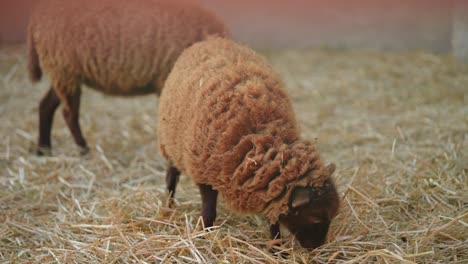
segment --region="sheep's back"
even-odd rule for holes
[[[42,69],[56,81],[82,81],[92,87],[110,94],[133,94],[155,92],[159,92],[174,62],[183,49],[210,34],[226,35],[227,31],[224,26],[214,15],[194,5],[167,1],[148,0],[134,1],[87,0],[81,1],[69,1],[47,0],[36,11],[30,24]]]
[[[277,75],[264,59],[251,50],[228,40],[214,38],[193,45],[182,53],[168,78],[160,99],[158,133],[161,153],[183,171],[194,178],[196,182],[219,186],[228,184],[234,171],[244,159],[247,152],[258,146],[258,141],[264,141],[265,146],[277,139],[285,143],[292,142],[298,138],[298,133],[291,103],[283,88],[283,84]]]

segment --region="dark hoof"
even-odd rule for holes
[[[287,259],[290,255],[291,254],[285,251],[274,249],[270,249],[271,254],[272,254],[280,259]]]
[[[268,241],[266,244],[266,248],[268,249],[271,254],[280,258],[287,258],[289,255],[290,254],[280,247],[283,241],[282,239],[276,239],[274,240]]]
[[[177,207],[177,203],[176,203],[174,198],[169,198],[169,200],[167,202],[167,207],[171,209],[173,209]]]
[[[88,154],[89,152],[90,154],[90,150],[87,146],[83,147],[79,146],[79,154],[82,156],[84,156]]]
[[[159,210],[160,215],[167,218],[170,217],[175,214],[176,210],[174,209],[169,208],[165,207],[160,207]]]
[[[51,156],[52,154],[52,152],[51,147],[40,146],[36,146],[38,147],[33,148],[31,152],[35,152],[37,156]]]
[[[272,247],[274,248],[270,248],[269,251],[270,253],[280,259],[287,259],[290,255],[290,253],[283,250],[277,247]]]

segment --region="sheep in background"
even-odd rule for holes
[[[210,35],[229,36],[228,31],[220,19],[210,12],[195,4],[177,1],[151,0],[126,1],[122,0],[85,0],[81,1],[63,0],[46,0],[41,2],[32,15],[28,30],[28,46],[29,72],[31,80],[35,83],[41,79],[42,71],[50,77],[51,87],[40,103],[39,110],[39,127],[38,154],[50,153],[51,145],[50,136],[54,113],[61,102],[64,117],[76,143],[85,154],[88,150],[87,144],[82,134],[79,123],[79,111],[81,90],[80,85],[84,84],[105,94],[127,96],[155,93],[159,95],[166,79],[176,59],[184,49]]]
[[[229,208],[242,213],[264,214],[269,219],[272,238],[280,236],[279,224],[286,226],[296,237],[304,247],[311,248],[324,244],[330,223],[337,213],[339,205],[339,199],[331,176],[335,168],[333,164],[324,166],[313,143],[300,138],[291,103],[278,76],[264,59],[251,50],[226,39],[210,38],[185,50],[174,65],[161,94],[157,130],[161,153],[169,163],[166,178],[168,190],[172,199],[180,172],[190,175],[199,187],[202,199],[201,214],[206,227],[212,226],[216,216],[217,194],[221,193]]]

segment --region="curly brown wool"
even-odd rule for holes
[[[289,215],[292,192],[299,187],[321,187],[329,178],[331,173],[323,164],[313,143],[300,138],[290,99],[283,88],[283,84],[279,77],[264,59],[248,48],[225,39],[217,38],[209,38],[208,40],[195,44],[182,53],[168,78],[160,99],[158,123],[158,138],[162,155],[168,160],[170,169],[174,167],[193,178],[195,182],[201,186],[211,186],[214,192],[219,191],[229,207],[239,212],[265,214],[272,224],[280,221],[280,216]],[[337,212],[334,208],[330,218]],[[169,190],[174,193],[175,188]]]
[[[86,143],[79,128],[78,117],[81,83],[106,94],[128,96],[154,93],[159,94],[174,63],[182,51],[194,43],[202,40],[211,35],[228,36],[228,30],[220,19],[212,13],[193,3],[167,0],[140,0],[136,1],[118,0],[43,0],[36,8],[30,20],[28,31],[28,43],[29,73],[31,80],[35,82],[40,80],[43,72],[49,76],[51,83],[51,88],[41,102],[40,109],[40,127],[39,148],[50,149],[50,131],[52,123],[52,117],[59,104],[63,104],[65,118],[77,144],[85,149]]]

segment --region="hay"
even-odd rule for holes
[[[28,82],[23,47],[4,47],[0,52],[0,261],[4,263],[38,262],[43,263],[279,263],[466,263],[468,259],[468,152],[468,66],[457,64],[452,58],[421,52],[392,54],[367,51],[316,50],[268,52],[267,56],[283,76],[293,99],[304,136],[311,139],[316,138],[324,158],[337,164],[337,180],[343,200],[341,213],[333,224],[328,244],[313,251],[303,250],[289,235],[282,241],[270,241],[266,219],[254,216],[241,216],[227,211],[221,202],[215,228],[207,232],[202,231],[199,216],[200,201],[198,191],[189,178],[183,176],[177,192],[178,207],[173,210],[165,207],[164,163],[157,151],[155,127],[157,99],[153,96],[131,99],[113,98],[85,89],[82,104],[81,124],[92,150],[90,156],[80,157],[59,112],[56,116],[53,134],[54,157],[43,158],[30,154],[29,149],[35,144],[37,133],[37,104],[48,85],[46,80],[34,87]],[[270,254],[267,245],[275,248],[280,254]]]

